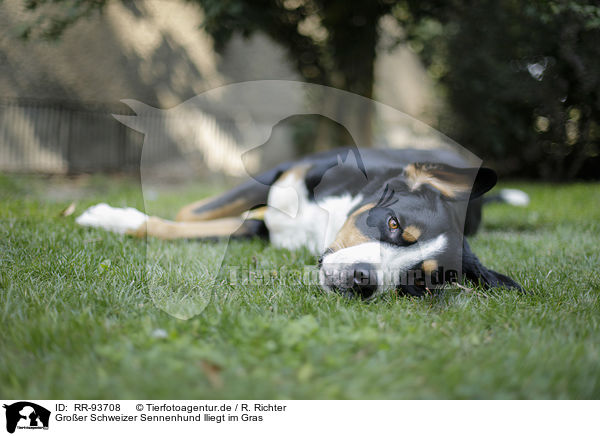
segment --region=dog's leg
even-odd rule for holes
[[[211,220],[229,217],[235,217],[247,211],[266,205],[270,187],[280,176],[285,171],[292,165],[288,163],[277,167],[258,176],[254,179],[248,181],[222,194],[190,204],[182,208],[177,214],[175,220],[181,222],[191,222]]]
[[[508,276],[486,268],[472,251],[465,238],[463,245],[462,263],[463,275],[468,279],[487,288],[495,288],[500,287],[513,288],[523,292],[525,292],[521,285]]]
[[[245,219],[242,217],[234,217],[195,222],[178,222],[166,220],[155,216],[151,216],[141,225],[136,229],[126,233],[139,237],[149,236],[167,240],[178,239],[208,239],[232,237],[253,237],[251,236],[263,237],[267,235],[266,228],[262,220],[254,219]]]
[[[224,194],[211,197],[190,204],[185,206],[178,211],[175,220],[178,222],[195,222],[213,220],[217,219],[237,216],[257,205],[253,198],[248,198],[239,197],[230,202],[227,201],[231,195],[230,191]]]
[[[101,228],[115,232],[141,236],[148,235],[165,239],[188,238],[217,238],[231,236],[267,236],[267,232],[263,220],[264,212],[270,187],[291,164],[285,164],[268,171],[245,183],[221,195],[186,206],[179,211],[175,221],[171,221],[149,216],[132,208],[115,208],[103,203],[89,208],[75,220],[79,225]]]
[[[238,216],[205,221],[189,222],[177,222],[164,219],[154,216],[149,216],[132,208],[113,208],[106,204],[100,204],[91,207],[75,220],[79,225],[100,228],[118,233],[142,237],[146,235],[163,239],[179,239],[183,238],[206,239],[222,238],[231,236],[236,237],[249,237],[253,236],[264,237],[269,236],[263,220],[264,208],[258,208]]]

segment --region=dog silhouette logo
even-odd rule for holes
[[[14,433],[17,428],[22,429],[48,429],[51,412],[43,407],[31,402],[22,401],[7,405],[2,405],[6,410],[6,428],[9,433]]]
[[[409,203],[416,200],[425,205],[429,200],[416,191],[422,185],[429,193],[434,169],[416,167],[404,174],[408,162],[397,154],[400,149],[411,150],[411,162],[425,162],[438,165],[460,162],[459,167],[479,169],[482,160],[436,130],[391,107],[367,98],[334,88],[293,81],[261,80],[230,84],[204,92],[170,109],[159,109],[134,100],[122,100],[136,115],[113,115],[118,121],[144,135],[140,171],[145,211],[112,208],[105,204],[94,206],[76,219],[78,224],[142,236],[153,236],[149,222],[161,223],[162,206],[153,200],[154,187],[164,183],[162,168],[172,168],[181,176],[189,175],[191,181],[208,174],[219,173],[245,179],[242,190],[223,200],[215,219],[224,221],[196,221],[189,239],[210,239],[215,231],[216,244],[201,244],[202,256],[194,255],[195,246],[187,245],[190,255],[182,256],[178,250],[168,250],[154,238],[147,239],[145,271],[150,295],[155,306],[180,319],[188,319],[201,314],[226,283],[234,285],[247,268],[237,253],[229,250],[230,238],[259,235],[268,229],[269,240],[275,247],[291,249],[305,247],[313,255],[324,254],[331,243],[341,251],[352,239],[358,243],[362,234],[350,220],[343,237],[335,238],[351,210],[363,206],[364,194],[378,200],[377,192],[362,193],[366,185],[377,186],[377,180],[397,178],[398,187],[390,185],[382,199],[391,213],[388,196],[405,189],[406,211],[419,215]],[[409,242],[412,246],[405,256],[397,256],[386,250],[387,274],[395,276],[379,285],[382,292],[398,284],[401,274],[420,263],[415,259],[435,259],[446,270],[461,271],[462,257],[461,221],[466,216],[467,200],[462,197],[449,200],[440,193],[440,211],[456,216],[456,238],[448,243],[443,235],[423,251],[425,237]],[[384,243],[368,245],[372,251],[364,253],[357,249],[349,254],[354,259],[369,257],[363,264],[382,264]],[[327,270],[352,272],[352,262],[339,255],[328,262]],[[318,158],[299,161],[304,141],[309,148],[323,147]],[[363,221],[363,229],[374,242],[388,236]],[[308,273],[309,284],[327,289],[324,276]],[[436,167],[437,173],[446,176],[437,187],[453,186],[452,171],[443,172]],[[176,228],[181,231],[193,228],[183,223],[166,223],[163,229]],[[473,184],[474,177],[459,177],[466,193]],[[291,168],[288,163],[298,170],[281,179]],[[203,205],[186,211],[192,215]],[[175,236],[166,229],[164,238]],[[400,180],[410,175],[409,184]],[[346,148],[326,150],[334,145]],[[396,245],[399,253],[405,246]],[[384,269],[375,272],[382,276]]]

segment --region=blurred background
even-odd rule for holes
[[[299,80],[338,88],[385,103],[439,130],[481,158],[503,176],[558,181],[600,178],[600,3],[593,1],[439,0],[369,1],[347,0],[1,0],[0,5],[0,170],[7,172],[38,172],[56,174],[138,171],[143,135],[118,122],[111,114],[134,115],[133,110],[119,100],[131,98],[160,109],[170,109],[207,90],[239,81],[270,79]],[[323,117],[293,117],[276,139],[281,159],[348,143],[347,131]],[[199,114],[206,136],[193,138],[201,163],[211,162],[210,154],[235,151],[235,136],[227,133],[231,120],[221,114]],[[364,125],[362,144],[377,146],[380,139],[373,132],[370,113],[344,111]],[[191,145],[178,143],[155,152],[155,162],[163,162],[166,155],[185,154]],[[208,175],[222,173],[226,157],[204,168]],[[389,146],[410,146],[410,133],[397,140],[385,138]],[[273,159],[266,151],[256,160],[268,167]]]

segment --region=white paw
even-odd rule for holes
[[[122,234],[128,231],[132,231],[138,229],[148,218],[148,216],[134,208],[114,208],[105,203],[101,203],[89,208],[78,217],[75,220],[77,224],[84,226],[97,227]]]

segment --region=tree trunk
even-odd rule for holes
[[[379,7],[377,3],[356,1],[346,4],[339,2],[331,2],[324,12],[323,25],[328,29],[330,50],[333,55],[334,70],[330,74],[329,79],[330,85],[359,95],[368,98],[372,98],[374,77],[374,66],[379,35],[378,23],[380,18],[386,11]],[[373,144],[373,120],[372,105],[358,99],[351,99],[351,105],[348,98],[334,103],[329,102],[325,104],[336,104],[336,112],[345,125],[358,126],[359,137],[352,138],[358,146],[368,147]],[[317,148],[329,148],[336,145],[336,139],[327,128],[319,129],[319,135],[317,139]]]

